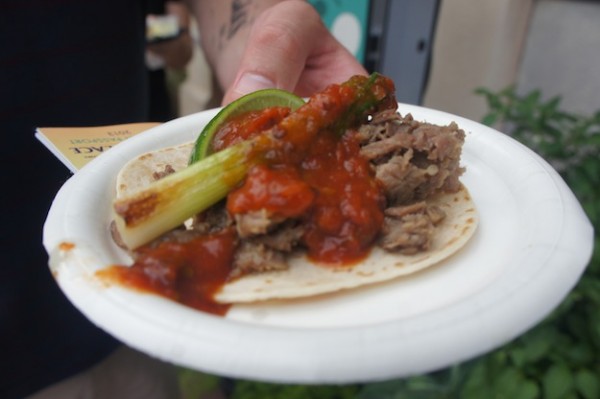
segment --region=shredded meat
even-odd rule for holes
[[[389,208],[385,210],[385,216],[383,229],[379,244],[384,249],[410,255],[429,249],[435,225],[439,223],[445,217],[445,213],[439,207],[433,206],[428,206],[425,200],[408,205]]]
[[[291,220],[283,224],[273,231],[267,234],[260,235],[252,239],[256,242],[261,243],[272,249],[284,252],[290,252],[298,246],[304,233],[304,227],[293,220]]]
[[[430,240],[433,230],[433,226],[430,220],[424,214],[409,214],[401,218],[385,218],[379,245],[386,250],[395,251],[409,255],[415,254],[428,249],[430,245]]]
[[[387,110],[374,115],[369,124],[362,126],[356,134],[361,144],[361,154],[371,162],[376,178],[383,188],[387,202],[384,223],[377,243],[384,249],[405,254],[414,254],[430,248],[435,227],[444,219],[445,213],[440,208],[428,205],[426,199],[434,193],[455,191],[460,188],[459,177],[464,171],[459,165],[462,146],[465,134],[453,123],[445,127],[415,121],[410,114],[403,117],[395,111]],[[279,259],[285,259],[284,254],[296,247],[301,240],[303,232],[297,228],[281,227],[290,225],[290,221],[275,218],[266,211],[236,215],[235,225],[241,238],[250,240],[253,244],[243,244],[240,250],[241,254],[236,264],[236,275],[264,270],[264,265],[279,264]],[[264,254],[265,258],[263,262],[257,260]]]
[[[383,136],[381,140],[369,142],[361,148],[361,155],[372,161],[379,159],[393,153],[410,148],[412,141],[411,136],[403,134],[396,134],[390,137]]]
[[[432,205],[428,205],[426,209],[426,212],[428,216],[434,225],[435,226],[437,226],[446,216],[446,214],[440,207]]]
[[[261,243],[247,241],[242,241],[235,254],[233,268],[230,277],[235,278],[248,274],[280,270],[286,270],[288,266],[283,252],[272,249]]]
[[[272,230],[280,223],[285,220],[285,218],[272,214],[265,209],[261,209],[261,210],[235,215],[235,219],[238,235],[242,238],[250,237],[267,233]]]
[[[300,241],[304,232],[304,228],[293,220],[289,220],[282,224],[278,224],[273,230],[255,234],[242,240],[242,244],[237,251],[234,262],[233,269],[230,276],[233,278],[252,273],[258,273],[266,271],[279,270],[283,270],[287,269],[286,255],[295,249]]]
[[[192,229],[204,234],[215,233],[229,227],[233,226],[234,222],[225,208],[225,202],[222,201],[217,204],[209,208],[205,211],[195,216],[192,225]]]
[[[455,123],[443,127],[415,121],[411,115],[402,116],[394,110],[386,110],[374,115],[368,124],[364,125],[355,133],[361,145],[361,155],[370,161],[375,176],[383,189],[387,201],[382,230],[378,238],[378,244],[386,250],[406,254],[415,254],[430,248],[435,227],[446,217],[444,211],[427,203],[427,197],[439,192],[453,192],[460,188],[459,176],[465,171],[460,166],[460,156],[465,134]],[[295,250],[301,245],[304,232],[302,225],[298,220],[288,219],[272,214],[265,209],[237,215],[233,219],[227,211],[223,201],[194,218],[191,229],[177,229],[151,244],[155,245],[166,239],[185,241],[202,234],[213,233],[229,228],[235,228],[239,238],[231,274],[232,278],[252,273],[287,269],[286,255]],[[175,172],[168,164],[164,170],[154,174],[155,180]]]
[[[383,112],[374,117],[371,123],[361,127],[358,137],[362,145],[361,154],[369,159],[374,166],[376,177],[383,185],[389,206],[404,204],[424,199],[437,191],[451,192],[460,188],[459,177],[465,171],[460,166],[460,157],[465,134],[454,122],[445,127],[415,121],[410,114],[402,118],[396,113],[392,115],[388,112]]]

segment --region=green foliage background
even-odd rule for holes
[[[600,399],[600,239],[598,232],[600,225],[600,110],[591,116],[583,116],[561,111],[559,96],[544,102],[539,90],[520,97],[513,87],[498,92],[479,88],[478,93],[486,98],[489,110],[482,123],[493,126],[517,139],[540,154],[559,172],[578,198],[595,228],[595,246],[592,261],[576,287],[553,313],[537,326],[505,346],[489,354],[444,370],[426,375],[364,385],[326,386],[279,385],[248,381],[234,381],[228,396],[234,399],[421,399]]]

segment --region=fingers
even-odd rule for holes
[[[352,75],[366,73],[356,59],[336,41],[323,24],[319,15],[312,6],[303,1],[290,1],[281,3],[268,9],[257,18],[250,32],[244,53],[233,85],[226,91],[223,103],[228,103],[241,96],[255,90],[273,87],[295,92],[300,95],[307,96],[331,83],[344,81]]]
[[[258,17],[251,30],[241,62],[233,85],[226,93],[224,102],[228,102],[251,91],[268,87],[275,87],[292,91],[295,87],[308,56],[307,43],[313,40],[322,28],[320,20],[312,8],[303,2],[289,1],[277,5],[267,10]]]

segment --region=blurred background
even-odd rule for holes
[[[495,91],[514,84],[518,92],[525,93],[538,88],[547,98],[561,95],[563,108],[571,112],[586,114],[600,109],[600,80],[597,75],[600,62],[600,0],[310,0],[334,35],[371,71],[378,71],[392,77],[397,85],[399,101],[438,109],[480,121],[487,109],[485,99],[474,92],[479,86]],[[193,24],[190,30],[195,42],[193,58],[183,71],[168,71],[171,90],[178,114],[182,116],[217,105],[209,69],[199,47],[199,38]]]
[[[381,72],[395,80],[399,101],[444,111],[495,126],[536,151],[554,166],[574,192],[596,229],[594,256],[579,283],[558,308],[541,323],[505,346],[471,361],[426,375],[362,385],[334,386],[289,386],[246,381],[234,381],[183,369],[179,375],[185,399],[228,397],[234,399],[290,398],[415,399],[451,398],[600,399],[600,234],[600,40],[600,0],[310,0],[330,30],[369,70]],[[211,72],[200,49],[198,33],[192,23],[190,30],[194,43],[193,59],[183,69],[167,70],[169,91],[179,117],[219,105],[221,93],[215,92]]]
[[[395,80],[399,102],[421,105],[478,121],[507,122],[516,130],[500,129],[532,147],[556,167],[577,196],[598,232],[600,226],[600,0],[309,0],[319,12],[328,28],[369,70],[381,72]],[[348,398],[359,399],[446,398],[599,399],[600,394],[600,238],[596,232],[596,251],[586,274],[576,288],[554,313],[538,326],[504,347],[470,362],[423,376],[374,384],[333,387],[279,386],[246,381],[234,381],[183,369],[179,369],[179,379],[185,399],[228,397],[235,399],[290,398]],[[219,106],[221,95],[216,89],[212,73],[200,48],[200,38],[193,20],[184,14],[179,16],[193,43],[191,58],[175,68],[156,58],[147,63],[151,73],[158,73],[158,89],[168,89],[161,97],[169,100],[168,114],[159,114],[154,121],[162,121]],[[157,8],[156,14],[175,14],[177,10]],[[560,108],[551,99],[561,97]],[[497,94],[510,87],[514,88],[507,94]]]

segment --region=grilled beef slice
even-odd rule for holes
[[[407,254],[414,254],[429,248],[435,227],[445,216],[441,209],[427,205],[426,199],[435,193],[457,191],[460,187],[459,177],[465,171],[460,165],[460,158],[465,135],[454,122],[447,126],[439,126],[415,121],[410,114],[403,117],[396,113],[385,112],[374,116],[370,124],[362,126],[359,132],[362,147],[361,154],[369,159],[374,168],[376,177],[382,185],[388,202],[383,226],[378,245],[387,250]]]
[[[415,121],[410,114],[403,117],[399,114],[388,110],[374,115],[369,124],[362,126],[356,133],[361,143],[361,154],[371,162],[376,176],[383,187],[387,201],[384,224],[377,244],[386,250],[407,254],[414,254],[429,248],[435,227],[445,216],[443,210],[427,205],[426,198],[437,192],[457,191],[460,186],[459,178],[464,170],[459,165],[462,146],[465,136],[455,123],[443,127]],[[301,226],[293,220],[283,220],[279,217],[274,218],[265,211],[236,216],[236,226],[243,243],[236,257],[233,275],[240,275],[274,269],[281,270],[286,267],[285,255],[296,248],[302,237],[303,232]]]
[[[370,161],[377,179],[382,185],[387,202],[383,227],[377,244],[384,249],[405,254],[413,254],[428,249],[435,227],[445,216],[442,210],[428,205],[426,200],[430,195],[440,192],[451,192],[460,189],[459,177],[464,171],[459,165],[462,146],[465,134],[454,122],[447,126],[439,126],[415,121],[410,114],[403,117],[398,113],[388,110],[374,115],[368,124],[362,126],[356,133],[362,148],[360,153]],[[223,201],[196,217],[190,232],[177,230],[168,235],[177,240],[186,240],[199,234],[211,233],[235,226],[240,238],[231,275],[232,279],[246,274],[287,269],[286,255],[298,248],[304,232],[301,224],[296,220],[273,215],[266,211],[253,212],[231,218],[225,208]],[[167,169],[155,177],[159,178],[172,172]]]
[[[460,157],[465,134],[454,122],[447,126],[439,126],[415,121],[410,114],[402,117],[398,114],[388,114],[374,117],[377,122],[363,125],[359,132],[362,147],[361,154],[369,159],[374,166],[376,177],[383,185],[389,206],[401,205],[424,199],[437,192],[456,192],[460,186],[459,177],[465,171],[460,166]]]

